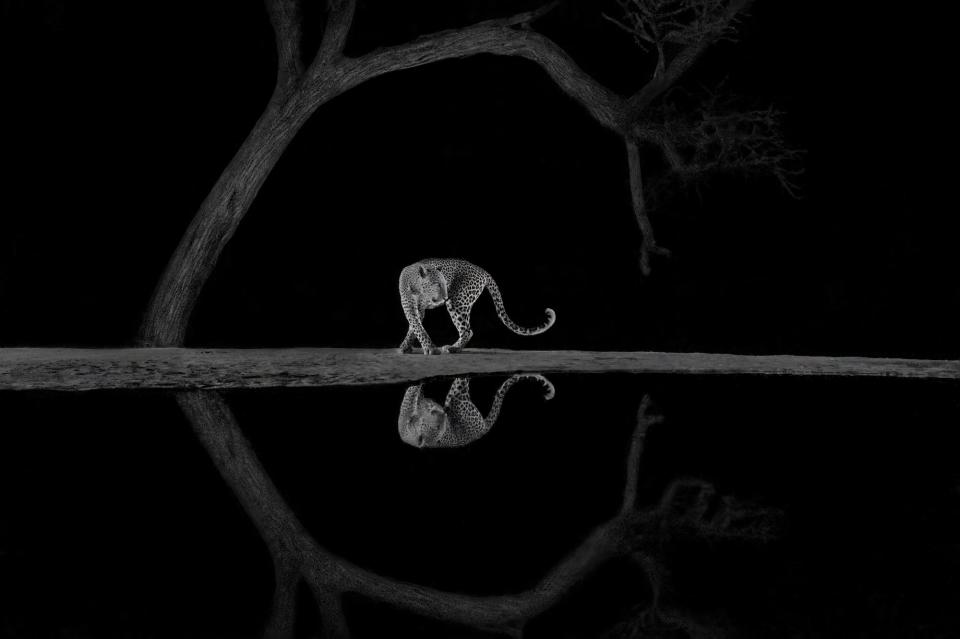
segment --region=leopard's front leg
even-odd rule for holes
[[[408,328],[407,334],[398,349],[400,353],[409,353],[416,348],[420,348],[420,343],[412,328]]]
[[[424,311],[413,303],[404,303],[404,310],[409,326],[407,335],[404,339],[399,348],[400,353],[408,353],[413,349],[412,342],[418,341],[425,355],[438,354],[444,351],[433,344],[422,323],[422,319]]]

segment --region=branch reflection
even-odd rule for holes
[[[553,607],[602,565],[617,559],[632,560],[645,573],[653,595],[625,620],[612,627],[610,637],[668,636],[708,636],[710,625],[664,599],[667,576],[661,549],[667,539],[683,536],[717,539],[732,538],[762,540],[773,535],[776,512],[749,506],[729,497],[719,496],[710,484],[693,478],[672,481],[656,504],[641,508],[636,505],[638,470],[648,428],[664,419],[652,412],[648,395],[641,400],[627,458],[621,508],[612,518],[596,527],[573,551],[563,558],[533,587],[523,592],[492,596],[471,596],[403,582],[371,572],[327,551],[310,535],[270,479],[220,393],[210,391],[179,392],[177,400],[217,468],[257,528],[273,559],[276,579],[272,613],[263,636],[273,639],[293,637],[297,585],[304,582],[314,594],[326,637],[350,637],[349,624],[342,605],[343,594],[352,593],[432,619],[459,624],[520,638],[527,623]]]

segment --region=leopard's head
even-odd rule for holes
[[[444,305],[448,298],[447,282],[445,277],[438,268],[425,264],[418,264],[418,270],[420,281],[421,296],[425,304],[428,308],[433,308]]]
[[[409,445],[421,448],[437,447],[449,428],[450,423],[444,407],[432,399],[424,397],[420,389],[417,385],[412,395],[408,389],[408,395],[412,401],[404,401],[399,420],[399,433],[402,440]]]

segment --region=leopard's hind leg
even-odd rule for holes
[[[455,353],[461,351],[473,336],[470,324],[470,314],[473,306],[484,290],[485,281],[481,277],[471,274],[460,278],[448,289],[449,295],[446,305],[449,314],[458,332],[458,339],[454,344],[444,347],[444,352]]]
[[[457,307],[448,301],[447,308],[451,318],[458,332],[458,339],[454,344],[442,347],[445,352],[453,353],[460,352],[466,345],[472,337],[473,333],[470,327],[470,318],[471,306],[463,306]]]

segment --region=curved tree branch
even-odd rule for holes
[[[553,4],[540,10],[523,13],[507,18],[484,21],[468,27],[446,30],[423,36],[404,44],[378,49],[345,63],[349,69],[346,89],[387,73],[413,68],[444,60],[462,58],[485,53],[506,56],[516,56],[531,60],[543,68],[559,88],[579,102],[603,126],[619,133],[624,130],[625,103],[622,97],[606,87],[580,68],[566,52],[549,38],[526,28],[529,23],[544,14]]]
[[[355,0],[332,0],[326,29],[318,54],[307,71],[300,71],[300,31],[294,0],[267,0],[277,39],[279,67],[276,89],[266,109],[197,212],[164,271],[152,297],[137,340],[143,346],[182,346],[189,318],[198,297],[220,255],[289,142],[318,107],[347,90],[386,73],[408,69],[443,60],[460,58],[485,53],[526,58],[543,68],[560,89],[575,99],[603,126],[623,136],[632,155],[636,151],[630,131],[646,107],[676,81],[716,37],[707,37],[686,47],[643,88],[627,101],[582,70],[562,48],[545,36],[531,30],[528,25],[554,7],[556,3],[505,18],[484,21],[463,28],[437,32],[400,45],[379,49],[357,58],[346,58],[341,54],[352,23]],[[638,163],[631,165],[634,211],[644,237],[641,260],[644,273],[649,273],[649,254],[665,254],[655,243],[642,201]],[[752,0],[731,0],[725,18],[728,22]]]
[[[646,556],[643,550],[673,531],[715,537],[759,537],[753,532],[769,530],[759,525],[766,521],[766,511],[738,506],[735,501],[724,498],[719,508],[706,508],[706,504],[717,497],[709,483],[683,479],[670,485],[657,505],[639,510],[635,506],[635,483],[643,438],[650,425],[662,419],[648,414],[649,398],[642,400],[627,462],[623,506],[611,519],[598,526],[581,544],[529,590],[512,595],[476,596],[446,592],[385,577],[354,565],[322,548],[309,534],[269,478],[223,398],[214,391],[179,392],[177,400],[220,473],[239,500],[274,557],[278,570],[278,586],[286,589],[274,599],[285,604],[295,586],[294,571],[311,586],[322,612],[326,636],[344,637],[348,631],[340,603],[343,593],[355,593],[426,617],[518,636],[529,621],[552,607],[602,564],[618,557]],[[738,525],[744,519],[756,523],[753,528]],[[652,583],[659,584],[661,575],[648,575]],[[289,620],[288,613],[273,616]]]
[[[299,573],[325,604],[332,604],[330,598],[346,592],[354,592],[427,617],[498,631],[513,632],[553,605],[576,584],[607,560],[629,553],[635,542],[625,543],[640,530],[652,529],[656,516],[646,511],[625,510],[597,528],[580,546],[562,561],[532,589],[519,594],[487,597],[456,594],[398,581],[367,571],[331,554],[312,539],[267,475],[222,397],[216,391],[179,392],[177,400],[219,471],[240,501],[279,565],[296,566]],[[643,423],[637,427],[645,430],[649,423]]]
[[[319,106],[349,89],[385,73],[416,67],[436,61],[487,53],[525,57],[543,66],[559,86],[581,102],[600,123],[615,130],[622,129],[623,100],[581,70],[567,54],[549,39],[529,30],[529,24],[555,5],[550,4],[538,10],[521,13],[508,18],[485,21],[466,28],[435,33],[398,46],[381,49],[355,59],[345,58],[340,54],[352,21],[354,0],[335,0],[320,50],[309,69],[293,80],[287,73],[297,68],[290,60],[299,60],[299,28],[289,0],[269,0],[268,5],[277,36],[281,68],[274,93],[268,106],[197,212],[163,273],[150,302],[138,339],[141,346],[179,346],[184,342],[188,320],[200,292],[222,252],[277,161],[300,128]]]

